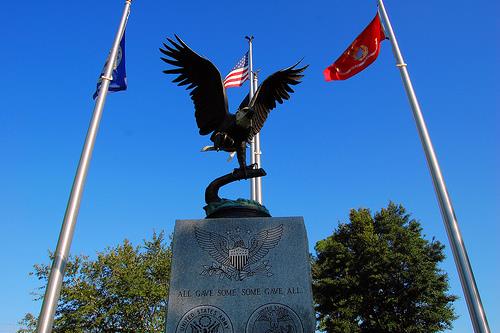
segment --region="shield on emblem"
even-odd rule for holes
[[[236,247],[236,248],[229,250],[229,258],[232,266],[238,270],[241,271],[248,261],[248,249],[240,247]]]

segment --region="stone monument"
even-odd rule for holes
[[[205,192],[205,211],[208,218],[201,220],[176,220],[173,241],[173,255],[166,328],[167,333],[313,333],[315,329],[308,244],[302,217],[273,218],[265,207],[255,201],[243,199],[233,200],[219,198],[218,192],[220,187],[238,180],[265,176],[265,171],[246,164],[246,147],[254,135],[260,131],[271,110],[288,99],[293,91],[292,86],[299,84],[306,66],[298,69],[298,63],[290,67],[277,71],[262,82],[253,96],[248,95],[242,102],[235,114],[229,113],[226,93],[220,73],[211,62],[192,51],[177,35],[175,41],[171,38],[161,51],[167,57],[162,60],[175,67],[163,72],[177,76],[173,82],[187,86],[195,107],[195,118],[201,135],[212,134],[210,138],[214,145],[205,147],[201,151],[223,150],[237,155],[239,167],[211,182]]]
[[[303,221],[301,217],[273,218],[226,218],[195,220],[180,220],[176,222],[173,241],[173,259],[167,317],[167,333],[311,333],[315,331],[308,243]]]

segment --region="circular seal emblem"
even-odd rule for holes
[[[297,314],[292,309],[285,305],[277,303],[270,303],[260,307],[254,311],[247,322],[246,333],[304,333],[302,324]]]
[[[202,305],[192,309],[183,315],[176,328],[176,333],[203,333],[207,332],[214,333],[234,333],[232,324],[229,318],[224,311],[214,306],[206,305]]]
[[[122,50],[121,45],[118,49],[116,59],[113,70],[116,70],[120,63],[121,63],[122,59]]]
[[[368,47],[365,45],[360,45],[360,46],[356,48],[352,54],[351,54],[354,59],[358,61],[362,61],[367,57],[368,53]]]

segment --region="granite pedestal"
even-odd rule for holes
[[[196,220],[176,220],[173,242],[173,255],[166,330],[167,333],[313,333],[315,329],[308,244],[303,220],[300,216],[286,218],[227,218]]]

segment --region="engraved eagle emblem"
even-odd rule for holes
[[[197,323],[191,323],[190,326],[192,333],[219,333],[220,323],[211,323],[208,325]],[[205,319],[207,318],[202,318]]]
[[[258,274],[263,274],[267,276],[272,276],[269,265],[267,260],[263,260],[270,250],[277,246],[283,234],[283,224],[275,227],[263,230],[257,233],[252,235],[246,244],[240,234],[232,235],[226,237],[220,234],[208,231],[195,227],[195,236],[200,247],[210,255],[216,261],[210,266],[205,265],[200,275],[217,275],[221,278],[240,281],[250,276]]]
[[[292,318],[286,309],[282,308],[278,308],[271,310],[265,309],[260,312],[258,317],[256,320],[257,326],[261,329],[266,329],[264,333],[295,333],[296,331],[294,323]]]

